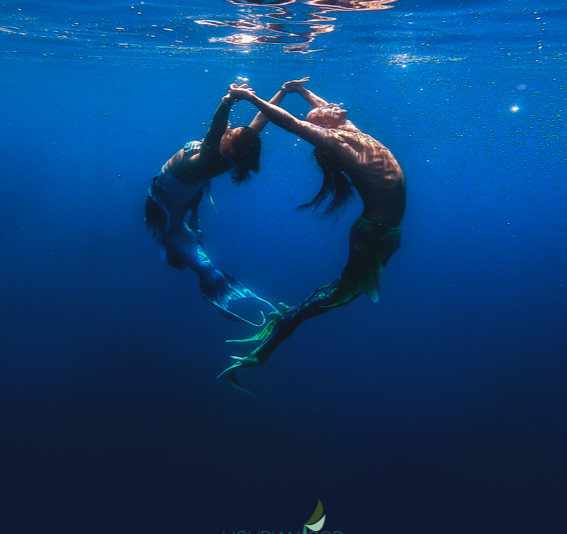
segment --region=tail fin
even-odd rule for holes
[[[232,356],[230,357],[237,361],[216,377],[219,378],[224,376],[227,380],[230,385],[236,389],[255,398],[254,394],[249,390],[243,387],[239,382],[236,376],[236,370],[243,367],[256,366],[260,364],[258,361],[253,358],[249,357],[244,357]]]
[[[228,368],[219,375],[218,374],[217,378],[224,376],[229,384],[236,389],[246,394],[252,396],[250,397],[255,398],[254,394],[249,390],[243,387],[239,382],[237,378],[235,373],[236,369],[240,367],[240,362],[236,362],[236,363]]]
[[[200,276],[201,280],[201,293],[205,299],[217,307],[222,314],[229,319],[242,321],[253,326],[259,327],[264,325],[266,321],[264,313],[260,311],[262,319],[261,323],[255,323],[246,319],[232,311],[228,308],[231,300],[236,300],[246,298],[251,298],[266,304],[277,311],[275,307],[268,301],[262,298],[236,280],[236,279],[226,272],[215,269],[210,271],[210,275],[206,277]]]

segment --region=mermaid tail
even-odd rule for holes
[[[401,234],[399,228],[389,228],[378,223],[371,222],[360,217],[351,228],[349,259],[340,277],[332,282],[319,288],[295,308],[282,308],[282,313],[276,311],[271,313],[269,322],[255,335],[246,339],[229,341],[238,342],[258,342],[258,346],[245,357],[231,356],[236,361],[218,376],[226,376],[230,384],[239,390],[247,392],[239,383],[236,377],[236,370],[245,367],[262,365],[282,342],[292,334],[299,324],[306,320],[325,313],[335,307],[343,306],[363,293],[368,294],[375,303],[379,297],[379,277],[389,258],[400,246]]]
[[[264,313],[260,311],[262,319],[261,323],[255,323],[230,310],[229,305],[230,301],[246,298],[251,298],[268,305],[273,309],[277,311],[275,307],[268,301],[262,298],[239,282],[232,275],[214,268],[209,262],[209,268],[205,271],[200,270],[198,272],[201,283],[201,292],[203,297],[217,308],[225,317],[229,319],[242,321],[253,326],[259,327],[264,325],[266,321]]]
[[[280,310],[278,310],[269,303],[273,310],[275,310],[269,313],[270,321],[256,334],[248,338],[240,339],[226,340],[227,343],[240,343],[258,341],[261,343],[267,340],[273,331],[275,326],[279,319],[286,312],[291,308],[281,301],[279,304]],[[239,359],[235,356],[232,356],[232,358]]]
[[[259,342],[258,346],[249,354],[243,357],[237,356],[230,356],[236,361],[219,376],[225,375],[232,386],[248,393],[237,381],[235,371],[241,368],[260,365],[264,363],[282,342],[289,337],[302,322],[308,319],[325,313],[331,309],[328,305],[333,302],[339,279],[314,291],[310,296],[297,306],[291,308],[280,302],[281,311],[270,312],[270,319],[263,329],[253,336],[242,340],[228,340],[232,342]]]
[[[259,363],[252,363],[251,360],[249,364],[244,362],[245,358],[241,358],[236,362],[232,365],[226,369],[219,375],[217,377],[225,376],[229,384],[236,389],[253,397],[255,396],[251,391],[243,387],[239,382],[236,376],[236,370],[242,367],[250,366],[259,365]],[[239,358],[233,356],[231,358]]]
[[[217,378],[225,376],[230,385],[239,390],[252,396],[254,395],[248,390],[241,386],[236,376],[236,370],[246,367],[260,366],[265,361],[281,341],[290,335],[293,329],[281,329],[285,322],[284,316],[291,308],[282,302],[279,303],[280,310],[274,309],[269,315],[270,319],[266,325],[256,334],[248,338],[235,340],[227,340],[227,342],[245,342],[260,341],[259,346],[247,356],[230,356],[235,362],[221,373]]]
[[[157,192],[152,189],[146,204],[146,224],[152,236],[158,245],[162,259],[169,265],[181,270],[188,267],[193,270],[199,275],[202,296],[213,305],[227,318],[244,322],[253,326],[259,327],[264,325],[266,321],[264,313],[260,310],[261,322],[257,323],[248,320],[229,309],[229,303],[233,300],[248,298],[254,299],[277,311],[275,307],[268,301],[262,298],[246,287],[229,274],[216,268],[211,262],[200,241],[200,228],[197,208],[202,195],[202,188],[187,207],[193,210],[188,224],[184,223],[173,224],[166,203]]]
[[[255,355],[255,350],[250,355],[242,357],[236,356],[232,356],[230,357],[236,361],[216,377],[218,378],[225,376],[229,384],[236,389],[254,397],[253,393],[242,386],[239,382],[236,376],[236,370],[241,368],[259,366],[264,362]]]

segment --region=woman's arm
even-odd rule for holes
[[[226,131],[228,123],[228,119],[231,107],[235,100],[230,94],[226,94],[222,99],[214,114],[210,127],[203,141],[203,144],[201,150],[201,157],[203,156],[204,152],[216,150],[216,151],[220,150],[220,143],[222,137]]]

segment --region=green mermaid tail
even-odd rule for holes
[[[245,358],[243,358],[236,362],[221,373],[217,377],[225,376],[229,384],[236,389],[253,397],[255,397],[253,393],[242,386],[238,381],[235,371],[241,367],[245,366],[244,362]],[[254,365],[256,364],[250,363],[247,365]],[[231,357],[235,358],[234,356]]]
[[[246,356],[231,356],[236,361],[219,376],[226,376],[230,384],[240,390],[251,394],[238,383],[235,373],[240,368],[262,365],[283,341],[288,338],[303,321],[325,313],[338,306],[343,306],[363,293],[368,294],[374,302],[379,299],[379,277],[389,258],[400,246],[401,234],[399,228],[390,228],[367,220],[360,217],[352,227],[350,234],[350,249],[348,262],[339,278],[319,288],[300,304],[292,308],[280,303],[280,311],[276,310],[269,314],[268,321],[258,333],[251,337],[229,342],[258,342],[256,349]]]
[[[237,360],[233,364],[223,371],[217,378],[225,376],[230,384],[237,389],[253,396],[252,393],[241,386],[236,377],[235,371],[240,368],[258,366],[264,362],[274,349],[265,343],[273,336],[275,327],[290,307],[281,301],[278,305],[280,310],[275,310],[269,313],[270,320],[265,325],[258,333],[248,338],[232,340],[227,340],[227,342],[243,343],[244,342],[260,342],[259,346],[248,355],[244,356],[231,356],[232,359]]]

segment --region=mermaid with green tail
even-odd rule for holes
[[[273,123],[311,143],[315,148],[315,156],[323,173],[323,185],[311,202],[300,207],[319,207],[324,200],[331,199],[324,213],[329,214],[342,208],[353,195],[352,188],[359,192],[364,208],[361,216],[353,225],[350,232],[350,248],[348,261],[340,277],[315,291],[300,304],[291,308],[280,304],[280,310],[271,312],[267,323],[256,335],[239,342],[259,342],[258,346],[247,356],[231,356],[237,361],[222,373],[237,388],[246,391],[238,382],[235,372],[242,367],[262,365],[282,342],[289,337],[303,321],[348,303],[362,293],[366,293],[376,303],[380,297],[379,277],[385,265],[401,243],[400,225],[405,209],[405,181],[402,169],[390,151],[378,141],[363,133],[348,120],[342,105],[329,103],[305,88],[303,83],[283,84],[282,90],[298,93],[313,107],[303,122],[279,107],[257,97],[251,88],[232,84],[229,94],[236,100],[248,100]]]
[[[399,228],[388,228],[360,217],[353,225],[350,232],[350,249],[348,261],[340,277],[334,281],[317,289],[310,296],[297,306],[291,308],[283,303],[279,304],[280,310],[271,312],[267,323],[255,336],[239,340],[229,340],[229,342],[259,342],[258,347],[245,357],[231,356],[237,361],[221,374],[227,376],[230,383],[238,389],[246,391],[238,382],[235,374],[236,370],[243,367],[260,365],[264,363],[282,341],[288,338],[303,321],[320,315],[335,307],[345,305],[362,293],[367,294],[376,303],[380,297],[379,277],[388,260],[401,245],[401,233]]]

